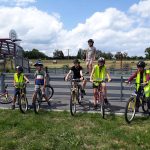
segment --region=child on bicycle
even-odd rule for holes
[[[13,84],[15,88],[14,91],[14,96],[12,105],[12,109],[15,109],[15,106],[17,95],[21,94],[20,93],[20,89],[24,87],[23,86],[25,82],[28,83],[29,81],[27,77],[23,74],[23,68],[21,66],[17,66],[16,69],[16,73],[14,75],[14,79]]]
[[[107,99],[107,92],[105,80],[107,74],[108,82],[112,81],[111,80],[111,78],[106,68],[105,63],[105,58],[101,57],[98,60],[98,64],[94,66],[94,67],[91,74],[90,79],[90,80],[93,84],[93,88],[94,100],[94,109],[98,108],[97,107],[97,101],[99,97],[98,96],[98,92],[99,92],[98,90],[99,84],[98,82],[94,82],[94,80],[97,81],[95,80],[101,81],[101,86],[102,86],[101,88],[103,89],[101,89],[104,95],[104,102],[108,105],[109,103]]]
[[[144,61],[139,61],[137,64],[137,69],[133,74],[127,81],[125,81],[127,84],[131,82],[135,77],[136,79],[136,91],[138,95],[140,95],[142,90],[140,85],[143,83],[143,84],[145,87],[144,86],[145,98],[146,96],[149,100],[148,101],[148,108],[150,111],[150,88],[149,88],[150,86],[149,81],[150,79],[149,70],[146,70],[145,67],[146,65]],[[140,103],[138,98],[137,97],[136,110],[137,112],[138,110],[139,106],[139,102]]]
[[[80,63],[78,59],[75,59],[73,62],[74,66],[72,66],[65,78],[65,81],[67,81],[71,73],[73,72],[73,79],[80,79],[82,82],[82,88],[81,92],[85,95],[86,95],[85,91],[86,81],[83,76],[83,72],[82,71],[83,69],[81,65],[80,67]]]
[[[43,97],[44,97],[50,107],[50,104],[51,106],[50,102],[47,97],[45,93],[46,83],[46,77],[47,77],[46,73],[43,69],[43,64],[39,59],[34,65],[36,68],[35,75],[34,73],[35,81],[35,87],[33,96],[32,105],[36,104],[34,103],[36,99],[36,93],[39,88],[41,88]]]

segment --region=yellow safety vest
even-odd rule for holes
[[[25,81],[24,80],[24,74],[22,72],[18,77],[18,74],[16,72],[14,75],[14,80],[16,83],[16,88],[22,88]]]
[[[145,98],[146,97],[150,97],[150,81],[147,86],[144,87]],[[137,82],[136,88],[137,92],[139,90],[140,82],[140,72],[138,72],[136,79],[136,84]],[[149,70],[145,70],[143,76],[143,82],[146,82],[146,74],[150,73],[149,72]]]
[[[94,66],[93,80],[96,80],[101,81],[105,80],[106,74],[106,66],[105,65],[101,67],[100,67],[97,65]],[[98,85],[98,83],[93,83],[96,85]]]

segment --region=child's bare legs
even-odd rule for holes
[[[93,89],[94,99],[94,106],[96,106],[98,98],[99,98],[98,95],[98,89],[96,88]]]

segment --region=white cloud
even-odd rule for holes
[[[150,27],[149,29],[150,21],[150,14],[148,10],[150,10],[149,4],[150,0],[147,1],[142,1],[130,7],[128,12],[123,12],[114,8],[109,8],[102,12],[95,12],[93,15],[86,19],[84,23],[79,23],[76,27],[71,30],[67,30],[63,28],[63,24],[60,19],[60,14],[55,13],[51,14],[46,13],[41,11],[34,7],[25,8],[15,7],[12,8],[8,7],[0,7],[0,20],[2,20],[0,23],[0,37],[7,37],[10,29],[15,29],[19,35],[22,40],[22,45],[25,49],[29,49],[36,48],[42,51],[46,52],[47,55],[51,55],[54,49],[60,49],[64,51],[67,56],[68,49],[70,49],[70,54],[75,56],[79,48],[87,48],[87,40],[92,37],[95,41],[95,45],[97,49],[114,52],[119,51],[126,51],[130,55],[144,55],[145,48],[150,46]]]
[[[4,4],[15,6],[27,6],[29,4],[34,3],[37,1],[35,0],[10,0],[12,1],[8,0],[0,0],[1,3]]]

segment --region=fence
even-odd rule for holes
[[[107,85],[108,89],[108,97],[111,97],[112,100],[116,100],[121,101],[126,100],[124,99],[130,96],[129,90],[129,87],[127,86],[125,86],[124,81],[126,78],[127,77],[121,76],[119,77],[112,77],[112,82],[111,82]],[[70,83],[64,81],[64,75],[62,74],[60,75],[51,75],[50,80],[50,82],[54,89],[54,95],[60,96],[64,97],[62,96],[70,95]],[[0,82],[1,91],[5,90],[4,89],[4,85],[8,85],[8,89],[10,93],[13,93],[13,74],[4,73],[0,75],[0,79],[1,83]],[[28,73],[25,75],[29,78],[30,82],[29,86],[27,88],[27,92],[28,94],[32,94],[34,89],[34,78],[33,73]],[[92,84],[89,82],[87,82],[86,91],[87,95],[85,96],[91,96],[93,95],[92,90]],[[87,77],[87,81],[89,81],[89,77]]]

